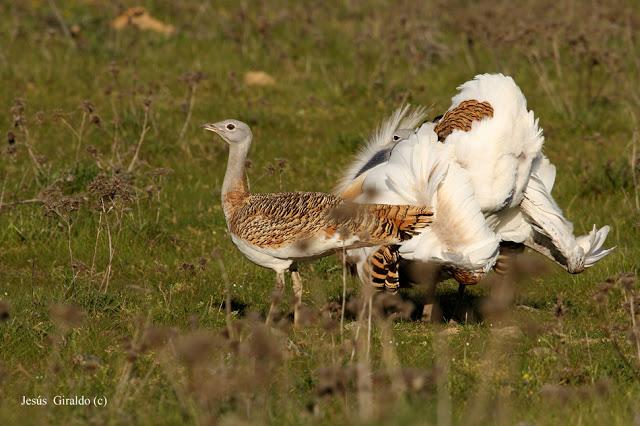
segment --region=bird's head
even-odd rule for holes
[[[249,141],[252,136],[251,128],[243,122],[233,119],[228,119],[215,123],[210,123],[202,125],[202,128],[213,132],[217,134],[226,142],[230,144],[237,144]]]
[[[415,130],[411,129],[397,129],[394,133],[392,137],[392,143],[396,143],[402,140],[407,139],[411,136],[411,134],[415,133]]]

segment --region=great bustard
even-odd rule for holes
[[[203,125],[204,129],[214,132],[229,144],[229,157],[222,187],[222,204],[225,217],[232,240],[239,250],[251,261],[276,272],[276,292],[281,293],[285,283],[285,271],[291,271],[295,297],[294,322],[297,323],[302,294],[302,284],[294,262],[299,260],[322,256],[339,249],[347,249],[384,244],[397,244],[415,235],[432,221],[433,212],[427,207],[415,205],[393,205],[345,203],[343,199],[335,195],[315,192],[299,192],[251,194],[248,189],[245,174],[245,163],[252,140],[252,133],[248,125],[240,121],[230,119],[216,123]],[[276,307],[272,301],[267,318],[267,323],[271,322]]]
[[[447,112],[436,122],[423,124],[406,139],[399,142],[375,137],[346,173],[338,188],[338,195],[361,202],[409,202],[409,198],[397,199],[395,190],[384,188],[384,182],[394,175],[397,181],[398,160],[392,160],[395,152],[408,151],[413,161],[429,161],[418,149],[419,144],[442,144],[450,151],[452,165],[432,204],[439,214],[429,230],[402,247],[399,255],[411,259],[437,262],[447,266],[462,286],[475,283],[496,262],[498,243],[504,241],[524,244],[552,259],[571,273],[578,273],[591,266],[612,251],[601,248],[609,230],[607,226],[576,238],[571,223],[565,218],[551,195],[556,169],[542,153],[543,136],[532,111],[528,111],[523,93],[509,76],[485,74],[463,84]],[[384,272],[388,272],[393,288],[396,265],[388,265],[399,257],[389,253],[389,246],[378,249],[370,248],[350,252],[362,262],[368,259],[377,273],[371,277],[384,283]],[[376,133],[397,136],[407,131],[400,128],[396,112],[384,125],[386,130]],[[407,161],[404,167],[413,167]],[[409,179],[404,185],[413,184]]]

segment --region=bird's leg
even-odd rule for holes
[[[459,314],[461,318],[459,319],[462,319],[462,313],[463,315],[462,308],[465,293],[466,285],[462,283],[459,283],[457,296],[456,309],[457,314]]]
[[[424,304],[423,309],[422,316],[421,320],[424,322],[431,322],[432,318],[433,310],[434,305],[432,300],[430,300]]]
[[[499,254],[494,267],[495,272],[499,275],[505,276],[513,273],[516,265],[518,255],[524,251],[524,245],[520,243],[515,243],[507,241],[500,242]]]
[[[300,309],[302,305],[302,301],[303,287],[299,272],[295,266],[290,269],[291,273],[293,287],[294,297],[294,326],[297,326],[300,318]]]
[[[435,302],[436,286],[436,281],[434,280],[433,282],[429,282],[428,284],[426,296],[426,302],[423,308],[422,316],[421,320],[424,322],[431,322],[433,319],[433,311]]]
[[[268,327],[271,325],[275,311],[282,297],[283,292],[285,284],[285,276],[284,271],[276,271],[276,284],[273,292],[271,304],[266,318],[265,323]]]

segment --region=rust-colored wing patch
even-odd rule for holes
[[[481,102],[474,100],[467,100],[462,102],[454,108],[446,112],[440,121],[436,125],[434,130],[438,136],[438,140],[442,142],[455,130],[460,130],[467,131],[471,130],[473,121],[479,121],[485,118],[489,118],[493,117],[494,111],[490,103],[485,101]]]

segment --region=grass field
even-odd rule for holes
[[[0,129],[5,137],[0,148],[0,424],[477,424],[640,424],[640,288],[636,279],[640,256],[640,135],[640,9],[636,2],[521,1],[480,1],[320,2],[150,1],[134,2],[12,0],[0,2]],[[243,259],[228,237],[219,199],[227,148],[198,127],[201,123],[236,117],[252,125],[254,136],[249,175],[252,191],[330,191],[353,154],[381,119],[403,102],[429,106],[433,117],[447,108],[457,85],[484,71],[513,75],[546,132],[545,152],[559,169],[554,195],[581,235],[595,224],[613,226],[606,245],[617,245],[617,251],[583,274],[572,276],[537,257],[524,261],[520,279],[508,283],[493,276],[469,290],[462,313],[454,309],[455,285],[450,281],[437,287],[443,320],[428,324],[409,317],[362,314],[358,280],[344,275],[340,259],[334,256],[302,265],[307,326],[295,330],[290,326],[291,290],[281,304],[282,318],[274,331],[260,324],[271,301],[274,274]],[[152,16],[176,28],[170,35],[128,27],[118,31],[109,24],[128,6],[144,5]],[[107,406],[55,406],[54,395],[106,397]],[[421,287],[404,291],[399,311],[420,311]],[[276,83],[259,86],[244,83],[247,71],[265,71]],[[340,325],[343,282],[350,296],[344,328]],[[48,399],[48,405],[22,406],[23,397]]]

